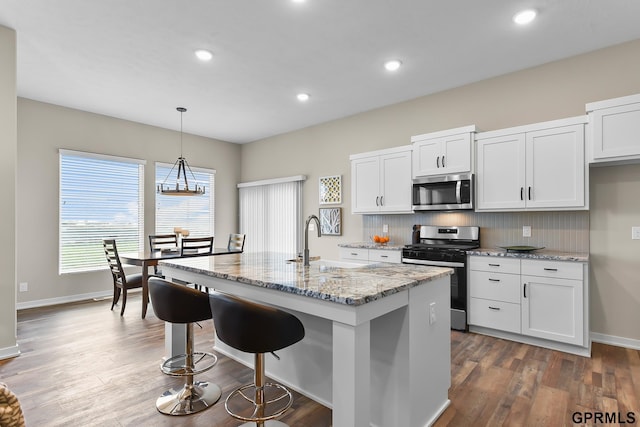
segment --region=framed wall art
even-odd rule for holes
[[[336,176],[328,176],[319,178],[319,204],[341,204],[341,174]]]
[[[342,234],[341,214],[342,208],[338,207],[334,208],[319,208],[319,212],[320,226],[321,235],[334,235],[338,236]]]

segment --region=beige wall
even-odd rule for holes
[[[178,132],[20,98],[18,102],[18,167],[17,226],[19,238],[17,246],[18,259],[17,282],[28,282],[29,292],[18,292],[18,303],[28,306],[49,303],[101,293],[110,294],[112,287],[109,271],[58,275],[58,149],[63,148],[146,160],[145,175],[145,235],[154,232],[155,161],[173,163],[180,154],[179,136]],[[216,169],[216,235],[226,244],[228,234],[237,230],[237,185],[240,169],[240,149],[237,145],[184,134],[184,154],[191,165]]]
[[[15,310],[16,296],[16,225],[16,205],[15,201],[16,189],[16,164],[17,152],[16,119],[16,34],[13,30],[0,26],[0,184],[0,219],[0,234],[2,238],[2,245],[0,249],[0,312],[0,359],[13,355],[17,352],[16,335],[16,314]]]
[[[318,211],[318,177],[326,175],[343,175],[343,237],[310,237],[311,252],[326,257],[338,257],[336,243],[362,240],[363,217],[350,214],[350,154],[408,144],[412,135],[447,129],[472,124],[485,131],[585,114],[586,103],[640,92],[640,40],[635,41],[424,97],[248,144],[242,147],[242,182],[299,174],[309,175],[304,190],[303,212],[305,216]],[[599,260],[607,259],[598,255],[592,269],[591,288],[594,297],[591,328],[594,332],[640,340],[640,329],[630,330],[629,325],[640,325],[640,286],[628,290],[628,294],[617,293],[620,289],[610,283],[626,283],[629,277],[640,277],[630,264],[622,265],[603,282]],[[613,219],[618,215],[631,215],[627,204],[601,204],[602,198],[597,198],[591,202],[591,216]],[[621,178],[613,168],[603,168],[591,178],[592,188],[598,188],[600,180]],[[613,233],[617,229],[624,237],[630,234],[628,227],[612,219],[607,223]],[[635,310],[622,311],[613,301],[624,298],[631,304],[635,300]],[[605,246],[598,249],[599,253],[616,254],[615,242],[606,242]],[[600,294],[614,292],[609,298],[596,301]]]

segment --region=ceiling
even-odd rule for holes
[[[309,0],[299,3],[288,0],[126,0],[97,1],[77,0],[0,0],[0,24],[17,30],[18,96],[175,130],[180,129],[179,105],[188,109],[183,118],[185,132],[236,143],[245,143],[268,137],[597,49],[640,38],[640,0]],[[512,16],[522,8],[537,8],[539,18],[524,28],[513,23]],[[395,74],[385,70],[382,63],[395,57],[404,63]],[[194,57],[195,49],[210,49],[214,58],[205,64]],[[300,91],[312,95],[304,104],[295,98]]]

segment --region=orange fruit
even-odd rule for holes
[[[373,238],[374,242],[379,243],[381,242],[381,240],[380,236],[376,235],[374,235]]]

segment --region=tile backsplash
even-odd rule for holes
[[[407,244],[411,242],[412,225],[480,226],[480,245],[485,248],[493,248],[501,246],[519,245],[543,246],[548,249],[566,252],[589,252],[589,211],[539,212],[499,212],[493,213],[461,211],[457,212],[430,212],[405,215],[363,215],[363,241],[368,241],[371,235],[382,233],[383,224],[388,224],[391,243],[398,244]],[[522,237],[522,226],[531,226],[531,237]]]

